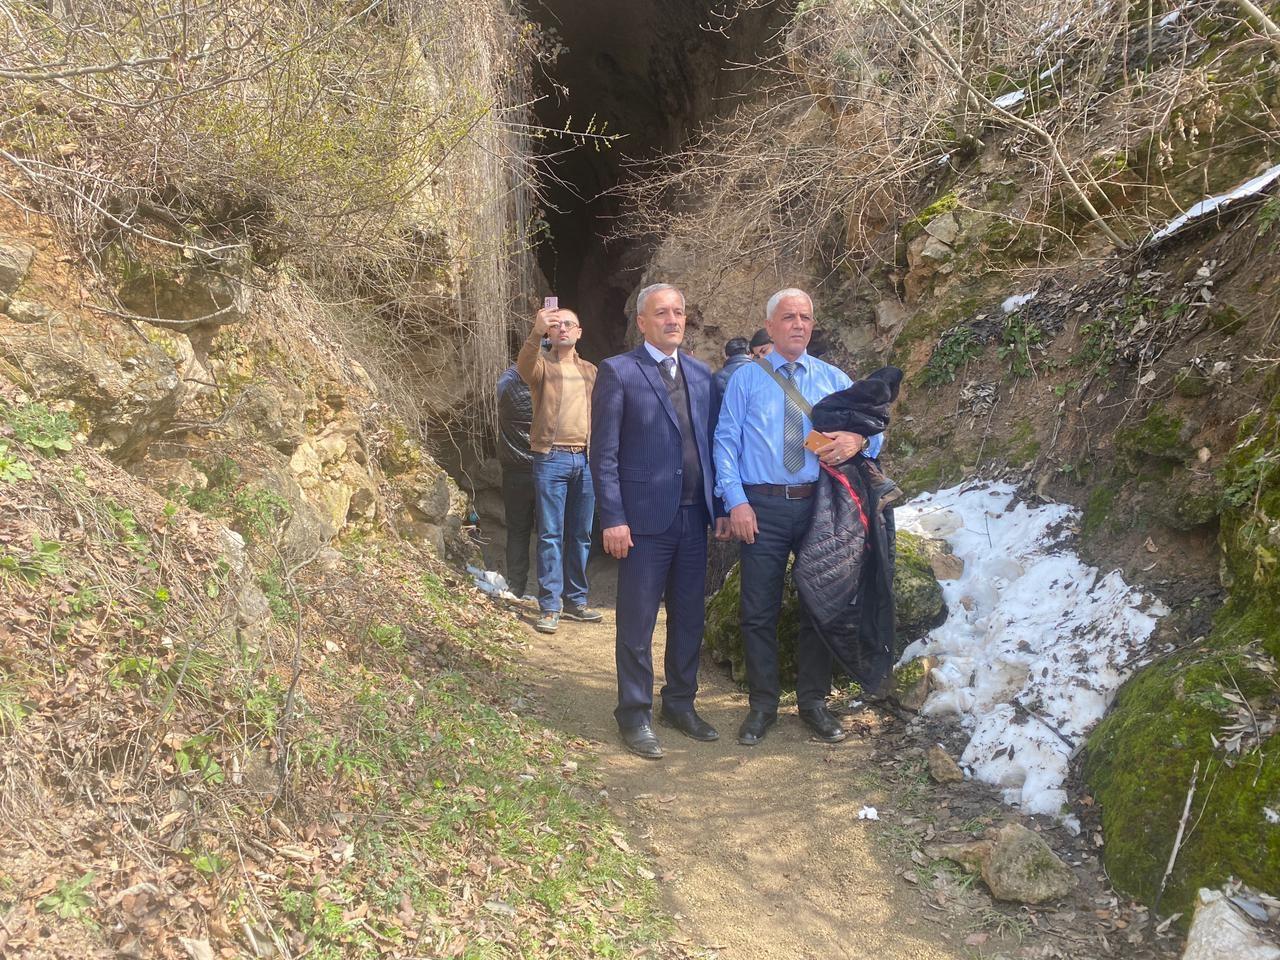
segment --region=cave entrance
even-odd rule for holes
[[[753,72],[736,66],[755,61],[785,18],[785,3],[760,4],[727,0],[530,0],[527,14],[567,48],[541,80],[535,116],[544,128],[581,131],[590,128],[619,138],[612,142],[571,145],[567,137],[549,139],[551,177],[544,191],[549,235],[538,248],[539,265],[564,306],[577,310],[583,322],[581,355],[595,363],[626,348],[629,324],[625,309],[652,253],[654,241],[611,239],[618,231],[624,212],[618,197],[608,192],[629,177],[642,175],[646,166],[681,148],[692,134],[731,107],[735,96],[751,88]]]

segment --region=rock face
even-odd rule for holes
[[[1280,473],[1268,468],[1280,428],[1280,394],[1274,396],[1268,409],[1244,423],[1219,478],[1227,489],[1249,489],[1248,501],[1226,508],[1219,518],[1223,581],[1231,588],[1231,598],[1216,615],[1211,633],[1169,657],[1139,671],[1118,691],[1111,710],[1088,739],[1083,772],[1101,806],[1107,842],[1104,853],[1108,873],[1118,889],[1152,903],[1159,889],[1189,789],[1195,779],[1199,828],[1187,835],[1164,890],[1162,909],[1188,912],[1199,889],[1217,887],[1234,876],[1258,890],[1280,890],[1280,829],[1268,818],[1280,793],[1280,736],[1274,723],[1275,679],[1280,668],[1280,547]],[[1181,441],[1177,423],[1170,422],[1159,444],[1148,429],[1145,446],[1157,450]],[[1211,791],[1205,773],[1213,769]],[[1231,744],[1231,728],[1241,732]]]
[[[7,302],[9,297],[17,290],[24,280],[30,268],[34,255],[34,249],[27,244],[12,240],[0,240],[0,302]]]
[[[945,544],[934,543],[916,535],[899,532],[894,584],[898,632],[897,647],[899,651],[908,643],[939,623],[946,611],[941,589],[931,567],[929,556],[941,551]],[[736,564],[726,578],[723,586],[708,602],[704,641],[706,648],[717,661],[729,663],[735,680],[745,682],[745,665],[739,619],[740,577]],[[795,645],[799,628],[799,600],[789,575],[784,590],[778,629],[780,675],[784,685],[793,684],[795,677]]]
[[[90,442],[121,463],[135,460],[144,455],[147,447],[171,424],[183,399],[184,387],[173,359],[158,345],[134,336],[126,344],[111,344],[98,337],[81,322],[60,313],[50,312],[41,323],[17,323],[0,317],[0,359],[12,365],[18,382],[37,398],[71,399],[87,413]]]
[[[1010,823],[997,830],[989,831],[984,839],[965,844],[947,844],[928,847],[926,852],[936,859],[950,859],[975,872],[979,872],[994,898],[1006,901],[1038,904],[1060,899],[1065,896],[1076,886],[1077,880],[1071,871],[1036,833],[1017,823]]]
[[[1182,960],[1280,960],[1280,946],[1267,942],[1247,918],[1220,891],[1201,889],[1197,896],[1195,912]]]

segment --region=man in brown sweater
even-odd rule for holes
[[[529,336],[518,354],[517,371],[532,391],[533,417],[530,439],[538,526],[537,556],[540,617],[535,626],[540,632],[555,633],[561,617],[581,621],[599,621],[603,615],[588,608],[586,567],[594,512],[594,495],[587,453],[590,437],[591,396],[597,369],[579,357],[575,346],[581,334],[580,320],[572,310],[539,310]],[[544,335],[550,338],[551,348],[544,352],[540,346]]]

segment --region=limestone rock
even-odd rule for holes
[[[305,434],[305,403],[302,390],[295,385],[286,381],[277,383],[254,383],[247,386],[238,397],[239,416],[259,436],[277,450],[289,456],[297,449]]]
[[[1054,853],[1040,836],[1020,824],[1011,823],[996,831],[990,855],[982,865],[981,876],[995,898],[1002,900],[1036,904],[1061,899],[1073,889],[1077,882],[1075,875]]]
[[[885,334],[901,329],[909,316],[909,312],[897,299],[887,300],[878,301],[874,308],[875,322],[878,331]]]
[[[10,300],[4,312],[17,323],[26,324],[44,323],[48,321],[55,315],[55,311],[43,304],[21,300]]]
[[[1222,960],[1227,957],[1233,960],[1280,960],[1280,946],[1268,942],[1242,912],[1238,910],[1222,892],[1201,888],[1197,895],[1195,912],[1182,960]]]
[[[925,232],[941,243],[951,247],[955,244],[961,233],[960,225],[953,213],[947,212],[935,217],[925,225]]]
[[[938,580],[950,580],[959,579],[964,573],[964,562],[962,558],[951,553],[938,552],[929,557],[929,561],[931,569]]]
[[[0,241],[0,296],[7,298],[18,289],[26,277],[34,257],[35,250],[28,244],[7,240]]]
[[[967,843],[937,844],[925,846],[925,853],[932,858],[950,860],[964,867],[971,873],[978,873],[990,857],[994,843],[988,838]]]
[[[1038,835],[1020,824],[1010,823],[997,830],[989,830],[983,840],[960,844],[937,844],[924,848],[927,854],[936,859],[948,859],[960,864],[972,872],[979,872],[994,897],[1001,900],[1038,904],[1062,898],[1073,889],[1077,882],[1075,876]]]
[[[251,634],[261,633],[273,615],[270,603],[262,590],[252,582],[245,582],[236,590],[235,599],[237,625]]]
[[[897,619],[898,647],[905,648],[906,644],[922,636],[945,618],[946,609],[940,586],[932,568],[931,558],[944,552],[942,546],[928,539],[899,531],[897,538],[897,557],[894,574],[895,607]]]
[[[21,373],[24,388],[37,396],[72,400],[82,409],[88,421],[90,443],[120,462],[136,461],[145,453],[147,446],[172,424],[185,390],[173,360],[158,346],[142,339],[131,340],[122,350],[78,321],[59,313],[51,313],[44,324],[18,324],[0,318],[0,359],[10,361]]]
[[[124,307],[142,317],[168,321],[171,328],[185,330],[203,326],[222,326],[244,319],[245,297],[239,280],[220,272],[199,268],[189,268],[172,271],[158,270],[148,271],[127,280],[118,287],[117,294]]]
[[[945,783],[962,782],[964,778],[964,773],[958,764],[946,751],[941,745],[935,744],[927,749],[925,756],[930,775],[937,783]]]

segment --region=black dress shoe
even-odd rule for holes
[[[646,722],[634,727],[620,729],[622,739],[627,749],[633,753],[646,759],[661,759],[664,753],[650,724]]]
[[[802,720],[810,729],[818,740],[827,743],[837,743],[842,741],[849,735],[836,718],[823,704],[813,707],[799,709],[799,715]]]
[[[688,737],[698,741],[709,742],[718,740],[720,734],[713,726],[698,715],[692,708],[687,711],[669,711],[664,705],[659,714],[659,720],[664,724],[675,728]]]
[[[752,709],[748,713],[738,731],[738,742],[743,745],[754,746],[764,739],[768,727],[774,724],[777,718],[776,712],[770,713]]]

